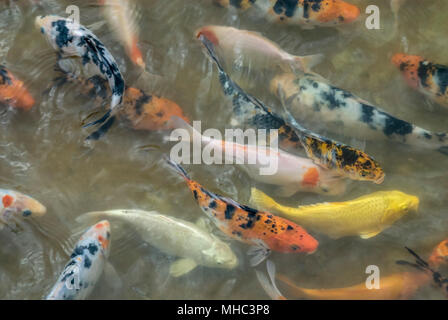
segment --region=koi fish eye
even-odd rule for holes
[[[26,209],[22,211],[22,216],[27,217],[32,215],[32,211],[28,209]]]

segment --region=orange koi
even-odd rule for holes
[[[2,65],[0,65],[0,102],[13,106],[13,107],[25,110],[30,110],[35,103],[34,99],[25,87],[23,82],[14,77],[14,75]]]

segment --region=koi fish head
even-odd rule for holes
[[[87,239],[91,239],[95,241],[100,244],[102,250],[105,256],[108,257],[110,249],[110,224],[108,220],[103,220],[87,229],[87,231],[82,235],[81,240],[82,241]]]
[[[59,16],[53,15],[48,15],[44,16],[37,16],[35,19],[35,27],[40,30],[45,37],[47,41],[53,48],[58,51],[67,46],[67,43],[73,39],[73,35],[71,29],[73,25],[73,21]]]
[[[314,20],[324,25],[331,25],[346,24],[351,23],[358,19],[360,15],[360,9],[356,6],[347,2],[340,0],[327,0],[323,1],[316,1],[312,4],[304,4],[304,11],[308,12],[310,20]]]
[[[196,31],[195,34],[195,35],[198,40],[202,36],[210,41],[214,46],[218,46],[219,45],[219,41],[217,36],[214,30],[213,31],[214,27],[212,26],[204,26]]]
[[[43,216],[46,212],[46,207],[36,200],[28,196],[21,193],[15,191],[5,190],[0,190],[0,194],[2,202],[0,205],[0,212],[4,211],[3,212],[3,218],[7,218],[11,216],[20,216],[27,217],[31,216],[34,217],[38,217]]]
[[[277,242],[274,248],[270,248],[277,251],[285,253],[306,253],[310,254],[315,252],[317,249],[319,244],[317,240],[309,234],[308,234],[306,230],[296,224],[284,219],[281,220],[287,221],[286,231],[279,233],[275,236]]]
[[[399,68],[409,86],[416,89],[420,86],[420,81],[418,72],[420,65],[424,60],[422,56],[409,55],[398,53],[393,56],[391,60],[394,65]]]
[[[31,95],[25,87],[23,82],[15,78],[7,69],[0,65],[0,101],[3,101],[10,105],[14,107],[23,109],[28,110],[32,108],[35,102],[34,98]]]
[[[434,249],[428,261],[431,266],[431,267],[436,268],[440,267],[440,265],[448,263],[448,239],[446,239],[438,244]]]
[[[400,191],[391,191],[384,194],[388,198],[389,204],[389,209],[386,214],[388,215],[387,219],[391,219],[394,221],[399,218],[410,212],[418,210],[419,204],[419,198],[415,196],[404,193]]]
[[[203,252],[206,256],[212,266],[227,269],[231,269],[235,268],[238,264],[238,259],[229,246],[225,243],[220,241],[218,242],[214,242],[211,248]]]

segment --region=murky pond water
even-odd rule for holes
[[[82,24],[92,29],[113,54],[126,80],[126,84],[175,101],[191,120],[201,120],[204,128],[226,129],[232,108],[222,92],[215,69],[194,37],[195,30],[207,24],[225,25],[256,31],[279,44],[287,52],[299,55],[322,53],[326,58],[314,70],[337,86],[350,91],[401,118],[435,132],[447,132],[448,109],[427,101],[424,96],[408,88],[390,59],[395,52],[418,54],[447,65],[448,42],[443,41],[447,27],[448,0],[408,0],[399,11],[398,30],[393,32],[394,18],[388,1],[353,0],[363,11],[370,4],[377,4],[381,13],[381,30],[367,30],[364,24],[365,16],[357,23],[338,28],[318,28],[311,30],[269,23],[249,11],[243,13],[213,5],[212,0],[165,0],[137,1],[139,12],[140,46],[146,65],[146,72],[133,65],[106,23],[98,5],[93,1],[20,1],[0,1],[0,62],[23,81],[37,102],[29,113],[0,105],[0,188],[17,190],[32,196],[47,206],[47,215],[38,219],[29,219],[15,226],[0,230],[0,299],[41,299],[46,296],[64,267],[75,244],[85,227],[74,220],[87,211],[126,208],[154,210],[193,222],[203,215],[184,182],[163,165],[161,154],[169,152],[170,145],[164,142],[163,133],[131,130],[123,125],[114,126],[93,148],[83,142],[88,132],[81,128],[82,122],[98,105],[82,95],[76,85],[55,86],[53,80],[59,75],[54,69],[56,56],[34,25],[34,16],[51,13],[66,16],[65,9],[72,4],[79,6]],[[359,141],[355,131],[353,137],[331,136],[345,142],[362,146],[380,162],[386,172],[386,180],[380,186],[367,182],[351,182],[344,196],[334,197],[301,193],[278,201],[292,206],[329,201],[343,201],[376,191],[396,189],[420,197],[419,214],[411,213],[374,238],[364,240],[357,237],[348,237],[336,240],[312,233],[320,243],[318,251],[311,255],[293,255],[273,253],[270,258],[277,266],[277,270],[302,286],[312,288],[340,288],[364,282],[367,276],[365,270],[368,265],[377,265],[384,276],[407,269],[394,263],[400,259],[410,259],[403,246],[409,246],[426,259],[434,246],[448,236],[448,222],[446,208],[448,204],[448,157],[434,151],[422,150],[383,141]],[[158,251],[143,241],[129,225],[113,224],[110,260],[119,277],[103,277],[92,294],[91,299],[267,299],[246,256],[248,245],[225,238],[239,258],[241,264],[233,271],[200,267],[177,279],[169,275],[169,266],[176,258]],[[193,178],[210,190],[245,204],[249,204],[250,186],[257,186],[269,194],[270,186],[258,184],[234,166],[187,165],[187,170]],[[227,68],[236,82],[253,95],[272,105],[279,105],[279,100],[268,90],[272,74],[236,64]],[[439,288],[427,286],[416,292],[415,299],[443,299],[444,295]]]

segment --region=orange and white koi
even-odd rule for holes
[[[203,135],[197,130],[178,117],[173,117],[171,121],[171,126],[183,129],[189,132],[190,140],[198,139],[205,146],[210,150],[214,150],[214,153],[223,155],[225,163],[235,164],[245,172],[253,179],[259,182],[272,185],[277,186],[277,194],[286,197],[290,196],[300,191],[331,195],[338,195],[344,193],[346,189],[346,181],[338,177],[334,177],[331,171],[325,169],[315,164],[312,160],[305,158],[274,148],[268,146],[252,144],[245,145],[236,142],[216,139]],[[263,170],[267,172],[264,175]]]
[[[189,119],[185,115],[181,107],[172,100],[152,94],[147,93],[140,89],[132,87],[125,87],[122,109],[117,114],[117,118],[121,120],[130,127],[136,130],[143,130],[152,131],[173,129],[169,122],[172,116],[176,116],[189,123]],[[77,84],[82,95],[95,100],[100,104],[111,96],[111,91],[105,79],[97,75],[91,77],[86,79],[73,73],[66,71],[57,63],[55,70],[61,72],[63,75],[54,79],[56,86],[60,86],[68,82]]]
[[[0,228],[7,224],[11,221],[17,218],[22,217],[39,217],[44,215],[47,211],[45,206],[38,201],[29,196],[23,194],[17,191],[2,189],[0,189]]]
[[[19,109],[28,110],[32,108],[35,103],[35,100],[25,87],[23,82],[19,80],[4,66],[0,64],[0,103],[3,103]]]
[[[87,28],[72,20],[53,15],[39,16],[35,18],[35,25],[39,28],[49,44],[63,57],[81,57],[83,65],[92,65],[101,76],[107,79],[112,92],[110,108],[103,117],[84,126],[88,127],[93,125],[102,124],[100,128],[86,139],[97,139],[107,132],[114,122],[115,115],[120,109],[123,99],[125,84],[123,77],[114,58],[110,52],[98,38]]]
[[[312,28],[316,26],[325,27],[331,27],[354,22],[360,16],[360,9],[356,6],[341,0],[235,0],[214,0],[215,3],[223,7],[233,6],[239,9],[244,10],[254,7],[264,14],[267,20],[271,21],[293,25],[299,25],[305,28]]]
[[[83,234],[77,243],[70,257],[70,261],[66,265],[56,283],[46,298],[48,300],[83,300],[88,298],[102,274],[110,251],[110,225],[107,220],[103,220],[92,226]]]
[[[133,2],[129,0],[98,0],[103,7],[104,15],[119,41],[123,44],[129,57],[134,64],[144,69],[145,65],[142,54],[138,46],[138,28],[136,25],[136,19],[135,14],[137,12]]]
[[[242,242],[252,245],[256,248],[253,252],[254,256],[251,262],[252,265],[256,265],[265,259],[271,250],[284,253],[312,253],[317,250],[318,245],[318,241],[309,234],[300,226],[286,219],[279,217],[267,212],[262,212],[244,205],[238,203],[232,200],[211,192],[202,187],[199,183],[191,179],[180,165],[168,159],[167,163],[179,174],[183,177],[197,202],[203,211],[215,224],[220,230],[230,237]]]
[[[434,101],[448,108],[448,66],[433,63],[420,56],[397,53],[392,58],[392,63],[399,68],[405,80],[410,87],[422,93]]]
[[[275,43],[264,37],[260,34],[256,32],[224,26],[209,25],[201,28],[195,33],[197,38],[203,35],[212,42],[216,50],[221,52],[227,65],[231,65],[236,60],[240,60],[247,57],[251,66],[254,65],[260,68],[279,67],[285,71],[290,71],[296,68],[302,71],[308,71],[313,66],[319,63],[324,56],[320,54],[302,57],[291,55],[283,50]]]

